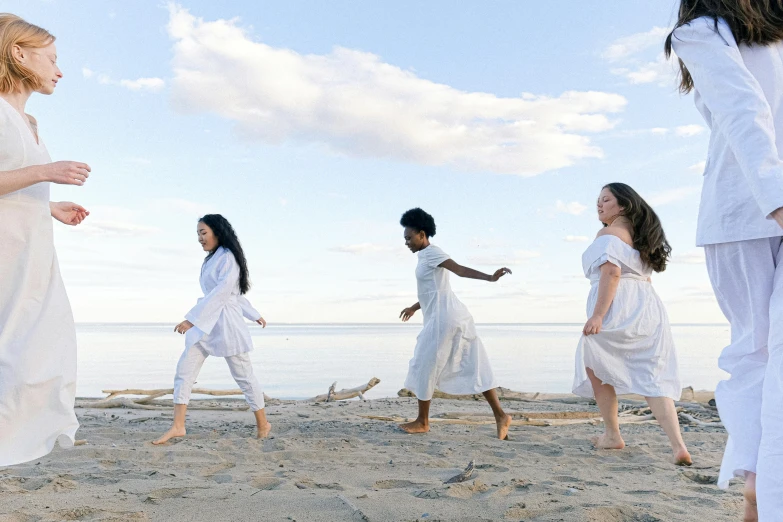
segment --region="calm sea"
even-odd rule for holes
[[[382,382],[366,395],[370,398],[394,396],[403,385],[420,325],[377,325],[359,324],[297,325],[250,326],[255,347],[251,355],[255,370],[267,395],[278,398],[299,399],[325,393],[332,382],[338,381],[338,389],[362,384],[377,376]],[[184,347],[184,337],[173,332],[173,324],[78,324],[77,328],[79,361],[77,395],[83,397],[101,397],[101,389],[154,388],[171,387],[177,361]],[[573,375],[574,355],[581,328],[579,324],[477,324],[477,329],[488,351],[499,385],[519,391],[569,392]],[[725,375],[717,366],[717,355],[729,340],[729,325],[673,325],[673,333],[678,352],[683,385],[701,389],[713,389]],[[223,359],[210,357],[205,364],[198,379],[198,386],[216,389],[236,388]]]

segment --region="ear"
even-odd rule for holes
[[[21,46],[15,44],[12,48],[12,56],[19,62],[23,64],[26,60],[26,54],[24,50]]]

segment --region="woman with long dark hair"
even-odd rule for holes
[[[681,0],[677,25],[666,40],[665,51],[679,57],[681,93],[694,92],[694,102],[711,130],[697,229],[697,245],[705,247],[707,269],[717,301],[731,325],[731,344],[720,354],[719,366],[731,376],[717,385],[716,398],[719,414],[729,434],[718,481],[719,486],[726,489],[732,477],[745,477],[746,520],[779,521],[783,515],[783,374],[783,212],[783,162],[780,155],[783,139],[783,0]]]
[[[244,317],[265,327],[267,323],[243,295],[250,289],[249,273],[243,249],[231,224],[220,214],[207,214],[199,220],[197,230],[199,243],[208,254],[202,266],[200,282],[204,295],[186,315],[186,319],[175,327],[175,331],[185,335],[186,347],[177,366],[174,389],[174,420],[171,428],[153,444],[162,444],[174,437],[186,436],[185,421],[186,413],[192,387],[205,360],[210,355],[225,358],[233,377],[242,391],[256,418],[258,438],[265,438],[272,429],[265,416],[263,391],[254,373],[249,354],[253,347],[249,330],[243,319]]]
[[[691,459],[682,438],[674,402],[680,398],[681,388],[674,344],[666,310],[649,282],[652,272],[664,272],[671,251],[659,219],[651,207],[630,186],[620,183],[611,183],[602,188],[597,203],[597,215],[603,226],[582,257],[583,271],[592,284],[586,308],[588,317],[577,351],[573,394],[595,399],[603,417],[605,432],[592,440],[598,449],[621,449],[626,446],[619,429],[617,394],[638,394],[645,397],[654,415],[670,440],[676,465],[691,465]]]
[[[422,310],[423,324],[404,385],[415,394],[418,400],[418,417],[413,421],[399,426],[408,433],[424,433],[429,431],[429,408],[435,389],[454,395],[482,393],[492,409],[496,422],[498,438],[505,441],[512,418],[503,411],[496,390],[497,385],[483,344],[477,334],[472,316],[466,307],[450,289],[449,272],[467,278],[495,282],[512,271],[502,267],[491,274],[486,274],[459,264],[441,249],[429,241],[437,233],[434,218],[422,209],[414,208],[405,212],[400,219],[406,246],[419,257],[416,272],[418,302],[400,312],[400,318],[407,322],[418,310]]]

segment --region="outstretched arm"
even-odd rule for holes
[[[89,176],[90,168],[87,164],[70,161],[61,161],[52,163],[31,166],[13,170],[0,172],[0,196],[12,193],[39,183],[48,182],[71,185],[83,185]]]
[[[586,335],[596,334],[600,332],[602,327],[603,319],[608,312],[615,296],[621,275],[621,268],[612,263],[607,262],[600,266],[601,274],[599,282],[598,297],[593,313],[586,323],[583,329],[583,334]]]
[[[447,269],[460,277],[461,277],[494,282],[504,275],[512,273],[510,269],[504,267],[499,269],[490,275],[465,266],[460,265],[451,259],[448,259],[437,266]]]

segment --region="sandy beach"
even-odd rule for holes
[[[672,466],[667,440],[657,423],[628,424],[622,427],[628,447],[621,451],[595,451],[587,439],[601,431],[602,425],[512,426],[509,441],[496,440],[494,424],[474,425],[433,423],[430,434],[406,435],[391,422],[366,417],[407,417],[415,413],[415,398],[394,398],[323,403],[287,402],[266,407],[274,429],[270,438],[256,441],[252,416],[248,411],[189,411],[189,436],[158,448],[148,442],[167,428],[172,416],[168,410],[149,410],[76,408],[82,426],[78,435],[88,443],[68,450],[56,449],[51,455],[27,464],[0,469],[0,521],[9,522],[69,520],[92,521],[146,520],[391,521],[476,521],[499,520],[552,521],[738,521],[742,503],[741,483],[724,492],[714,485],[726,437],[722,428],[686,426],[684,436],[695,461],[691,469]],[[531,401],[504,401],[504,408],[510,413],[597,411],[587,400],[567,396]],[[435,419],[488,413],[488,406],[480,401],[434,400],[431,414]],[[476,468],[469,480],[450,484],[443,483],[463,471],[471,460]],[[206,405],[242,406],[241,399],[201,400]],[[625,409],[644,403],[624,400]]]

